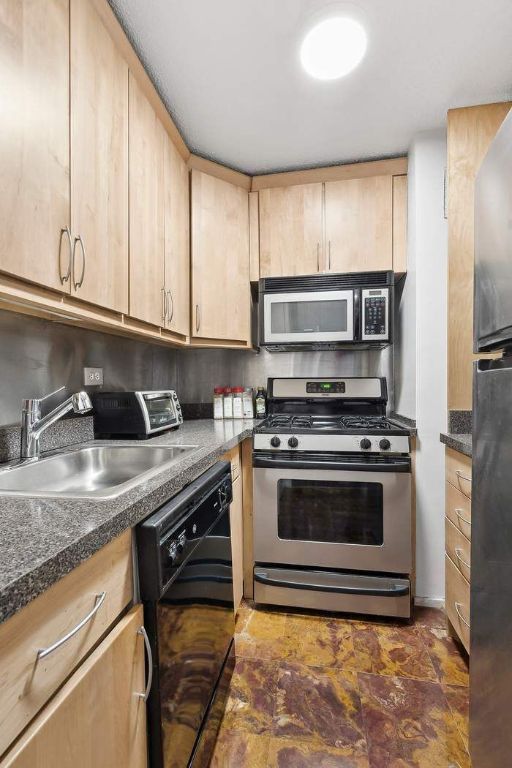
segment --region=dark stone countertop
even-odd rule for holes
[[[445,444],[446,446],[463,454],[469,457],[472,457],[472,433],[441,433],[440,438],[441,442]]]
[[[4,621],[125,530],[136,525],[212,465],[225,452],[252,434],[254,422],[250,420],[219,421],[209,420],[187,421],[177,430],[150,439],[144,444],[161,445],[196,445],[201,446],[149,480],[144,481],[115,498],[103,500],[0,496],[0,622]],[[94,444],[89,441],[58,451],[63,452]],[[141,444],[130,441],[108,441],[109,444]]]
[[[410,418],[394,412],[391,412],[388,416],[388,418],[396,423],[403,428],[408,429],[411,437],[415,437],[417,434],[416,421]]]

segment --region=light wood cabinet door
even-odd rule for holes
[[[193,169],[192,177],[192,335],[197,338],[240,341],[248,342],[250,338],[249,228],[249,211],[248,192],[230,183]]]
[[[71,230],[74,238],[80,236],[80,241],[76,244],[72,278],[72,293],[81,299],[124,313],[128,311],[128,67],[90,0],[71,0]]]
[[[260,249],[260,277],[304,275],[318,273],[324,264],[323,247],[322,182],[286,187],[259,190]]]
[[[154,110],[134,77],[129,73],[129,230],[130,235],[129,256],[129,313],[131,317],[156,325],[164,325],[164,216],[163,193],[163,156],[165,131]]]
[[[235,612],[238,610],[243,596],[244,580],[243,553],[243,515],[242,480],[240,476],[233,483],[232,487],[233,491],[233,500],[230,507],[230,517],[232,556],[233,587],[234,595],[234,606]]]
[[[147,765],[146,748],[146,703],[136,694],[145,692],[145,666],[143,637],[137,633],[143,623],[143,610],[139,604],[121,621],[68,681],[46,708],[41,713],[1,763],[1,768],[48,768],[54,766],[60,768],[111,768],[116,765],[125,768],[143,768]]]
[[[166,319],[166,328],[188,337],[190,331],[190,263],[189,240],[189,172],[186,164],[166,133],[164,139],[164,211],[165,257]]]
[[[393,176],[376,176],[325,183],[326,270],[343,273],[393,269]]]
[[[1,73],[0,102],[1,125],[0,134],[0,270],[56,290],[69,292],[69,280],[61,283],[61,276],[67,275],[71,257],[68,238],[60,232],[70,224],[69,172],[69,0],[48,0],[42,3],[31,0],[0,0],[0,69]]]

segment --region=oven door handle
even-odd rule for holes
[[[341,471],[403,473],[411,473],[411,460],[408,456],[396,457],[382,457],[380,461],[364,460],[359,460],[355,457],[348,461],[335,457],[330,458],[324,455],[315,456],[311,454],[294,454],[293,457],[288,458],[279,453],[273,454],[268,453],[260,454],[253,452],[253,468],[269,468],[280,469]]]
[[[272,578],[263,571],[259,570],[254,572],[254,580],[264,585],[286,588],[343,594],[362,595],[385,597],[398,597],[408,595],[410,590],[408,585],[398,584],[394,584],[388,587],[372,587],[326,584],[319,584],[309,583],[305,580],[295,581],[289,579],[285,580]]]

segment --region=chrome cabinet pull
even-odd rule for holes
[[[167,290],[169,291],[167,292],[170,309],[169,324],[172,322],[174,314],[174,303],[171,290]]]
[[[320,272],[320,244],[321,243],[317,242],[317,272]]]
[[[331,269],[331,242],[329,239],[328,244],[328,266],[329,272]]]
[[[461,604],[457,602],[454,603],[457,614],[460,620],[469,628],[470,626],[469,622],[465,619],[461,612],[462,604]]]
[[[145,627],[141,626],[137,631],[137,634],[142,636],[143,638],[148,661],[148,675],[145,692],[143,693],[138,692],[136,695],[145,702],[147,701],[149,696],[152,685],[153,669],[153,660],[151,647]]]
[[[459,508],[455,508],[455,513],[456,511],[457,518],[470,527],[471,527],[471,520],[470,520],[463,516],[463,510]]]
[[[71,274],[73,251],[74,250],[71,232],[68,226],[61,229],[59,249],[59,276],[62,285],[69,280]],[[64,235],[66,235],[68,239],[69,253],[68,265],[66,274],[62,275],[62,240]]]
[[[162,325],[165,325],[165,321],[167,316],[167,298],[165,290],[165,286],[161,288],[162,304]]]
[[[471,567],[469,563],[468,563],[461,557],[459,553],[463,552],[460,548],[455,548],[455,553],[458,561],[470,571]]]
[[[196,332],[199,332],[200,324],[200,315],[199,304],[196,304]]]
[[[48,656],[64,644],[82,629],[95,615],[105,600],[106,593],[105,591],[95,596],[95,604],[92,610],[69,632],[50,646],[44,649],[37,650],[37,660],[38,661]]]
[[[472,478],[465,475],[460,470],[456,470],[456,474],[459,479],[462,479],[470,483],[472,482]]]
[[[80,234],[75,239],[73,249],[73,277],[74,289],[76,290],[82,287],[85,275],[86,261],[86,252],[83,240]],[[79,242],[82,253],[82,270],[80,278],[77,282],[75,279],[75,251],[77,243]]]

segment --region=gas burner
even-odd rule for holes
[[[383,417],[359,416],[344,417],[340,418],[340,426],[345,429],[364,430],[375,430],[384,431],[392,428],[393,424]]]
[[[312,421],[312,417],[308,415],[289,415],[282,414],[278,415],[271,415],[264,423],[264,425],[269,428],[284,428],[309,429],[313,426]]]

